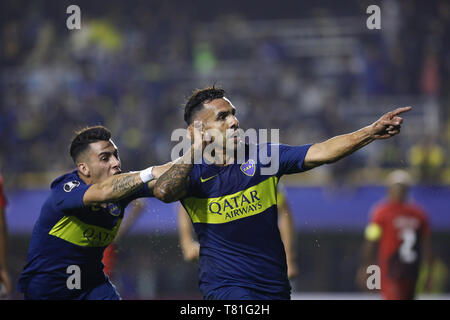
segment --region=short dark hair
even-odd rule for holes
[[[225,96],[225,92],[223,89],[214,87],[209,87],[195,90],[190,97],[187,102],[185,106],[184,114],[184,118],[185,122],[189,125],[193,122],[193,117],[196,112],[202,107],[205,102],[209,102],[215,99],[223,98]]]
[[[70,147],[70,155],[75,163],[77,163],[78,158],[80,154],[86,150],[90,143],[93,143],[99,141],[109,141],[111,137],[111,133],[108,129],[100,125],[96,125],[98,126],[93,126],[84,128],[76,132],[75,131],[75,136],[72,141]]]

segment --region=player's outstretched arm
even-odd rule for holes
[[[323,142],[314,144],[311,146],[306,155],[304,162],[304,168],[310,169],[323,164],[335,162],[344,157],[349,155],[377,139],[386,139],[394,136],[401,132],[400,130],[403,119],[399,115],[412,109],[412,107],[403,107],[387,113],[383,115],[380,119],[370,125],[352,133],[337,136]]]
[[[151,191],[154,186],[154,180],[159,178],[173,163],[169,163],[164,165],[151,167],[145,170],[134,172],[124,173],[112,176],[102,182],[93,184],[85,193],[83,199],[84,205],[92,205],[105,202],[116,201],[132,194],[142,187],[147,182]]]

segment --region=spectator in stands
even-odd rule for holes
[[[442,148],[435,140],[433,136],[429,136],[417,144],[412,146],[409,153],[409,160],[412,167],[418,177],[420,182],[433,185],[441,183],[443,165],[445,160],[444,156],[444,152]]]

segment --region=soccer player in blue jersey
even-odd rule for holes
[[[229,300],[252,299],[290,299],[290,286],[287,274],[286,256],[278,227],[276,190],[278,181],[282,175],[302,172],[326,163],[332,163],[352,153],[376,139],[386,139],[399,133],[402,120],[398,115],[411,109],[407,107],[397,109],[384,115],[376,122],[355,132],[335,137],[323,142],[299,146],[263,144],[257,145],[257,153],[247,152],[243,163],[236,162],[236,157],[226,146],[218,151],[224,153],[221,158],[204,152],[201,164],[176,163],[160,177],[156,183],[154,193],[157,198],[165,202],[180,201],[190,216],[200,245],[199,272],[199,287],[205,299],[225,299]],[[236,150],[244,142],[228,134],[239,129],[239,122],[235,115],[236,109],[225,95],[224,90],[214,87],[195,91],[186,104],[184,117],[194,144],[199,145],[198,139],[194,133],[198,129],[195,124],[201,123],[202,127],[200,133],[206,136],[208,130],[214,129],[222,133],[223,146],[230,145]],[[278,147],[278,169],[273,175],[262,174],[267,164],[254,155],[266,150],[268,156],[277,159],[276,155],[271,153],[272,147]],[[210,137],[204,138],[210,142]]]
[[[154,181],[172,164],[152,167],[137,172],[121,173],[121,164],[117,148],[112,140],[110,131],[102,126],[94,126],[82,130],[75,135],[70,147],[70,154],[76,165],[77,169],[54,180],[51,185],[51,192],[42,207],[40,215],[33,229],[26,264],[18,282],[18,291],[23,292],[25,299],[59,299],[116,300],[121,298],[103,271],[102,257],[104,249],[113,241],[124,215],[124,208],[136,198],[153,196]]]
[[[279,182],[278,186],[277,199],[278,214],[279,214],[278,224],[281,238],[283,243],[286,256],[288,279],[294,279],[298,274],[298,268],[296,259],[295,244],[295,231],[293,223],[293,213],[285,196],[286,192]],[[186,211],[183,206],[179,206],[178,213],[178,229],[180,246],[184,260],[188,262],[198,260],[199,256],[199,243],[192,238],[193,230],[191,220],[189,215]]]

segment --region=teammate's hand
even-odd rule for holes
[[[385,114],[378,120],[371,125],[371,134],[374,139],[386,139],[391,137],[399,133],[400,133],[401,126],[403,119],[397,115],[403,114],[402,113],[410,111],[413,107],[409,106],[408,107],[398,108],[396,110],[389,112]]]
[[[11,290],[11,285],[9,275],[6,269],[0,269],[0,288],[4,289],[2,290],[0,290],[0,297],[4,298],[5,297],[10,294]]]

